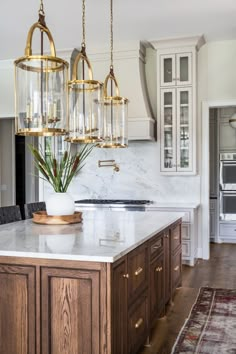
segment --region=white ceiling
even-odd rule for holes
[[[113,0],[114,6],[114,48],[116,43],[137,40],[154,40],[165,38],[183,37],[204,34],[206,41],[210,41],[230,39],[236,39],[236,0]],[[0,9],[1,16],[0,29],[0,59],[13,59],[23,56],[27,33],[30,27],[38,18],[39,0],[1,0]],[[47,25],[52,33],[57,50],[70,49],[81,46],[81,0],[44,0],[44,4]],[[86,0],[86,40],[87,48],[100,45],[110,47],[109,42],[109,0]]]

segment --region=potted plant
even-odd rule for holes
[[[76,154],[71,154],[70,150],[66,150],[61,158],[56,158],[54,153],[53,153],[49,144],[46,147],[47,155],[44,152],[41,146],[38,150],[34,145],[29,145],[29,148],[34,157],[35,166],[40,173],[39,179],[41,178],[50,184],[53,188],[55,193],[49,197],[46,203],[47,215],[70,215],[74,214],[75,208],[74,201],[67,192],[67,190],[73,178],[76,177],[84,165],[85,160],[91,152],[94,146],[86,144]]]

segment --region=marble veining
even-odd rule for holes
[[[200,176],[166,176],[160,175],[160,157],[158,148],[159,142],[146,142],[130,142],[128,149],[97,149],[96,147],[88,158],[84,167],[81,172],[72,183],[69,189],[69,193],[73,196],[74,200],[90,198],[119,199],[149,199],[157,202],[184,203],[199,202],[200,198]],[[112,167],[98,168],[98,160],[108,160],[114,159],[120,168],[120,172],[115,172]],[[40,194],[40,200],[46,200],[51,191],[49,186],[45,184],[41,189]]]
[[[121,257],[183,216],[183,213],[167,212],[142,212],[140,211],[114,212],[106,210],[98,210],[94,211],[83,211],[83,222],[78,224],[64,225],[44,225],[36,224],[30,219],[0,226],[0,255],[11,256],[56,259],[108,262],[113,262]]]

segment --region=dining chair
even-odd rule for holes
[[[46,203],[42,201],[43,202],[37,202],[27,203],[24,205],[25,219],[33,218],[33,214],[34,212],[46,210]]]
[[[14,205],[12,206],[6,206],[0,207],[0,224],[4,224],[13,222],[22,220],[22,218],[19,205]]]

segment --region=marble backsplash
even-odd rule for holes
[[[158,152],[158,142],[130,142],[128,149],[101,149],[95,148],[91,154],[87,159],[85,165],[78,176],[73,181],[68,191],[72,195],[75,200],[87,198],[122,199],[147,199],[159,202],[199,202],[200,198],[200,176],[161,176],[159,173],[160,158]],[[98,160],[111,160],[113,158],[120,168],[119,172],[114,171],[113,167],[98,167]],[[50,190],[49,186],[44,186],[44,194],[42,199],[46,200]]]

